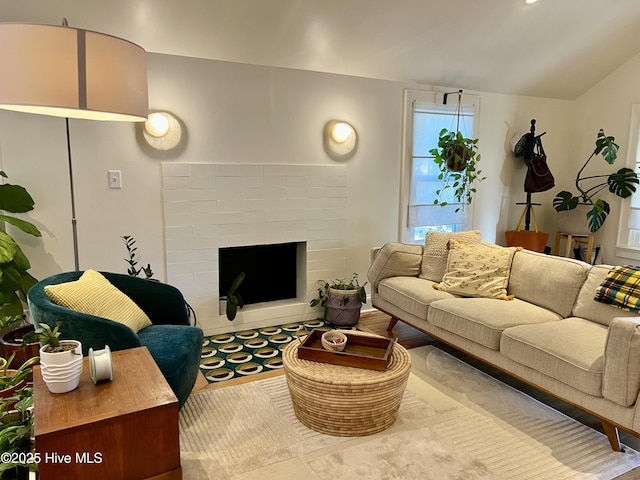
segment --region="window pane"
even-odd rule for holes
[[[445,225],[411,228],[411,243],[422,243],[426,240],[426,236],[427,232],[453,233],[463,231],[465,230],[465,225],[457,224],[452,225]]]
[[[447,105],[433,103],[428,96],[418,94],[414,97],[407,97],[407,139],[409,147],[404,158],[407,174],[403,199],[405,209],[403,214],[404,226],[403,238],[407,241],[418,243],[423,242],[427,231],[452,232],[465,230],[469,227],[471,209],[454,198],[454,192],[451,187],[438,196],[437,191],[442,189],[443,183],[438,178],[440,171],[428,151],[437,147],[440,130],[445,129],[451,131],[460,130],[465,137],[474,138],[474,124],[476,105],[465,105],[459,120],[457,101],[452,101]],[[440,203],[447,202],[448,206],[433,205],[436,200]]]
[[[412,167],[412,176],[410,196],[410,205],[425,204],[432,204],[436,197],[434,193],[437,189],[441,187],[442,183],[438,178],[439,171],[431,156],[427,158],[413,158]]]
[[[454,106],[453,111],[445,112],[430,112],[414,111],[413,148],[413,156],[423,157],[429,155],[429,150],[437,147],[440,131],[445,128],[451,131],[455,131],[458,124]],[[463,113],[460,122],[460,130],[465,137],[471,138],[473,134],[473,117]]]

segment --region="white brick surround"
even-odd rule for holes
[[[254,328],[318,317],[319,311],[308,307],[308,301],[316,292],[317,280],[344,277],[347,188],[347,167],[343,165],[294,165],[186,163],[166,163],[162,164],[167,281],[181,290],[197,314],[198,323],[207,335],[249,328]],[[298,300],[273,302],[246,306],[232,323],[219,314],[218,275],[218,247],[276,244],[286,242],[306,242],[306,273],[307,295],[300,291]]]

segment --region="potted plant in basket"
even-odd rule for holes
[[[40,360],[42,376],[45,383],[51,393],[65,393],[75,389],[78,385],[83,366],[82,346],[79,340],[60,340],[60,329],[62,322],[58,321],[53,330],[47,324],[43,324],[31,334],[25,336],[25,341],[32,341],[35,337],[40,343]]]
[[[595,232],[603,225],[610,211],[609,203],[596,196],[606,188],[615,195],[622,198],[629,198],[636,190],[636,186],[640,181],[637,174],[629,168],[622,168],[615,172],[610,174],[588,175],[582,176],[589,162],[596,156],[601,155],[606,162],[611,165],[615,163],[619,146],[615,142],[615,138],[611,136],[606,136],[602,128],[597,135],[594,150],[577,173],[575,181],[576,188],[579,193],[575,195],[568,191],[562,191],[557,194],[553,201],[554,208],[561,214],[575,210],[580,215],[576,222],[569,218],[564,219],[560,222],[569,233],[580,234],[587,234]]]
[[[358,276],[355,272],[350,279],[336,279],[330,282],[319,280],[318,296],[310,301],[310,307],[324,306],[324,320],[333,325],[344,326],[353,326],[358,322],[360,315],[360,311],[362,304],[366,303],[366,291],[365,289],[366,283],[360,287],[358,280]]]
[[[444,128],[439,135],[438,147],[430,150],[429,153],[434,156],[434,161],[440,171],[438,177],[443,183],[443,187],[435,191],[438,198],[434,200],[434,204],[445,206],[449,203],[441,200],[444,194],[451,191],[459,203],[470,204],[476,191],[474,183],[483,181],[486,177],[481,176],[482,172],[478,168],[481,156],[477,149],[478,139],[467,138],[459,131],[450,131]]]

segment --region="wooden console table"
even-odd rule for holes
[[[71,478],[96,480],[105,479],[130,479],[181,480],[178,420],[178,401],[146,347],[113,352],[113,381],[95,384],[91,381],[88,357],[84,358],[83,373],[77,390],[63,394],[51,394],[44,383],[39,366],[34,367],[34,426],[36,451],[39,455],[40,480]]]

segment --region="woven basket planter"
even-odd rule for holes
[[[362,305],[358,297],[358,290],[341,290],[330,288],[328,292],[327,301],[325,305],[326,311],[326,321],[332,325],[343,326],[354,326],[359,320],[361,307]]]

